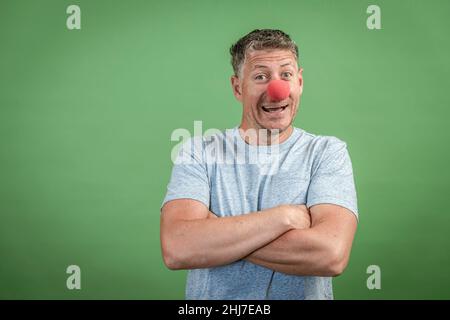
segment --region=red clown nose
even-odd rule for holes
[[[275,100],[278,101],[286,99],[289,95],[290,91],[289,81],[279,80],[272,80],[271,82],[270,80],[267,90],[267,92],[271,100]]]

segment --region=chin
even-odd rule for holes
[[[282,132],[283,132],[289,128],[292,122],[286,122],[282,121],[284,122],[270,123],[266,123],[261,125],[262,128],[269,130],[278,130],[280,134]]]

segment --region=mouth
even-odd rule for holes
[[[287,103],[286,105],[278,106],[262,106],[263,111],[267,113],[280,113],[284,111],[289,105]]]

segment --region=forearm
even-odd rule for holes
[[[263,247],[255,251],[245,258],[248,261],[271,269],[280,272],[288,274],[315,276],[331,276],[336,274],[336,268],[337,258],[330,241],[333,241],[327,233],[321,232],[319,225],[317,228],[304,229],[302,230],[297,229],[288,231],[275,240]]]
[[[212,267],[231,263],[241,259],[257,249],[262,247],[274,240],[291,228],[289,220],[280,207],[259,211],[232,217],[225,217],[218,219],[202,219],[177,221],[171,228],[170,235],[165,242],[173,260],[172,269],[188,269]]]

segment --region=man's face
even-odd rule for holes
[[[231,80],[235,97],[243,104],[243,115],[241,128],[245,130],[252,128],[255,129],[278,129],[281,133],[289,129],[293,121],[297,111],[303,86],[302,73],[302,69],[298,67],[296,59],[294,54],[288,50],[273,49],[269,50],[252,51],[248,53],[242,68],[240,77],[233,76]],[[280,101],[271,100],[267,93],[267,86],[271,80],[283,80],[289,82],[290,92],[288,97]],[[277,107],[286,107],[282,109],[273,109]]]

